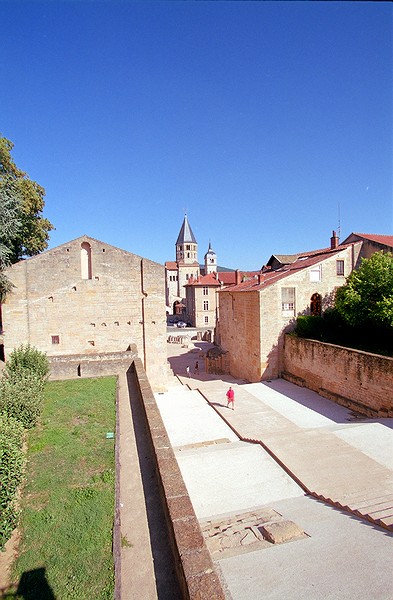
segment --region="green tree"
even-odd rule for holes
[[[347,322],[353,326],[373,324],[372,325],[393,327],[393,253],[377,252],[367,259],[363,259],[358,270],[351,273],[347,280],[345,285],[337,290],[335,305],[336,309]]]
[[[32,256],[46,249],[48,245],[49,233],[54,227],[49,220],[42,216],[45,203],[44,200],[45,192],[44,188],[29,178],[26,173],[17,167],[12,158],[11,154],[14,144],[4,137],[0,137],[0,236],[3,244],[2,255],[5,260],[13,263],[19,260],[24,256]]]

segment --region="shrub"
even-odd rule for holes
[[[324,322],[322,317],[318,316],[299,316],[296,323],[295,334],[301,338],[305,338],[321,340],[324,338]]]
[[[3,550],[5,545],[17,523],[18,514],[15,506],[16,494],[18,487],[22,480],[25,461],[24,454],[22,450],[23,438],[23,427],[18,421],[5,415],[0,415],[0,550]]]
[[[41,413],[43,400],[44,381],[37,375],[28,371],[19,371],[8,377],[6,373],[2,378],[0,388],[0,412],[18,420],[26,428],[30,428],[35,425]]]
[[[14,349],[7,360],[5,369],[7,374],[11,376],[18,374],[27,372],[35,374],[43,380],[45,380],[49,373],[49,363],[46,354],[27,344],[26,346],[22,345]]]

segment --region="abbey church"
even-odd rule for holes
[[[166,292],[167,314],[173,314],[196,327],[214,329],[218,319],[218,291],[224,287],[236,285],[246,278],[256,277],[258,272],[241,272],[217,266],[217,256],[210,244],[204,256],[204,263],[200,265],[198,259],[198,244],[188,220],[187,215],[185,215],[176,243],[176,260],[165,262]]]

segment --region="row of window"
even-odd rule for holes
[[[281,303],[283,316],[291,316],[295,314],[295,288],[281,288]],[[311,315],[316,316],[320,316],[322,312],[322,298],[319,293],[315,293],[311,296],[310,303],[310,311]]]
[[[310,278],[310,282],[317,282],[322,280],[322,265],[317,265],[315,266],[310,268],[309,273]],[[339,276],[344,276],[344,260],[340,259],[336,261],[336,275]]]

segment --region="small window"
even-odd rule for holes
[[[81,245],[81,275],[82,279],[92,279],[92,266],[91,247],[88,242],[83,242]]]
[[[337,276],[344,276],[344,260],[341,259],[336,261],[336,272]]]
[[[115,326],[119,326],[119,322],[117,321],[115,321],[114,324]]]
[[[186,277],[187,282],[189,278],[189,274],[186,274],[185,279]]]
[[[94,346],[95,346],[95,341],[93,340],[89,340],[88,343],[89,345]]]
[[[205,324],[208,324],[209,322],[209,317],[207,316],[205,316],[204,320]]]
[[[203,287],[203,295],[208,295],[209,291],[208,287]]]
[[[51,343],[54,345],[58,345],[60,343],[60,339],[59,335],[52,335],[51,338]]]
[[[295,288],[281,288],[281,297],[282,311],[284,314],[284,316],[290,316],[294,315],[295,309]]]
[[[209,303],[206,299],[203,303],[203,308],[205,311],[209,310]]]
[[[321,281],[321,265],[317,265],[319,266],[313,267],[311,268],[309,272],[310,276],[310,282],[316,282]]]

